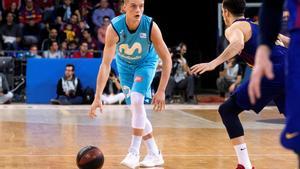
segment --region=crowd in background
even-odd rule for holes
[[[105,43],[105,36],[106,30],[110,23],[111,19],[121,14],[122,0],[55,0],[3,0],[0,9],[0,55],[27,58],[46,58],[50,59],[61,58],[97,58],[102,57],[102,53]],[[173,64],[171,75],[166,91],[166,103],[176,103],[176,96],[182,97],[182,102],[193,104],[197,103],[195,95],[195,76],[191,73],[188,62],[185,58],[187,51],[187,44],[181,43],[174,47],[170,48]],[[217,82],[217,86],[222,98],[227,93],[233,92],[239,84],[241,80],[241,69],[235,61],[224,63],[224,67]],[[57,97],[51,102],[58,104],[77,104],[83,102],[77,95],[83,95],[82,88],[75,93],[76,99],[68,100],[69,94],[62,84],[73,84],[67,81],[76,79],[75,77],[69,78],[64,77],[58,82]],[[108,83],[107,92],[103,97],[106,104],[115,103],[120,103],[124,100],[119,83],[118,76],[113,72],[111,77]],[[4,100],[0,102],[6,102],[12,98],[12,93],[9,93],[5,81],[5,76],[3,75],[0,85],[0,99],[5,96]],[[160,63],[157,68],[157,71],[152,84],[152,93],[156,92],[159,82],[162,68]],[[65,70],[75,68],[69,65]],[[76,83],[80,85],[80,81]],[[67,71],[72,72],[72,70]]]
[[[79,0],[77,1],[67,0],[3,0],[0,9],[0,54],[5,55],[12,55],[19,56],[20,54],[13,51],[29,51],[31,52],[21,53],[21,56],[44,58],[86,58],[101,57],[101,50],[103,50],[106,29],[109,24],[111,19],[118,15],[120,15],[122,0]]]

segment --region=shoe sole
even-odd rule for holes
[[[139,165],[138,165],[133,168],[133,167],[128,165],[124,163],[119,163],[122,165],[131,169],[136,169],[140,167]]]
[[[157,165],[151,166],[141,165],[140,163],[140,168],[147,168],[158,167],[162,167],[164,165],[164,161],[163,163]]]

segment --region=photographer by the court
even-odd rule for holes
[[[13,97],[13,93],[9,91],[9,85],[5,75],[2,73],[0,73],[0,104],[6,104],[10,103],[10,102]]]
[[[60,79],[59,80],[57,84],[57,98],[55,99],[51,99],[51,103],[54,104],[68,105],[72,104],[82,104],[83,99],[82,94],[83,94],[82,87],[80,80],[80,79],[75,76],[75,69],[74,65],[70,64],[67,64],[65,70],[65,76]]]
[[[171,98],[173,94],[175,89],[185,90],[186,92],[187,103],[192,104],[196,104],[196,102],[194,98],[194,76],[191,74],[190,69],[184,56],[187,50],[187,46],[183,43],[180,43],[178,47],[173,56],[172,57],[172,61],[173,65],[170,78],[166,89],[166,100],[169,104],[171,102],[172,98]]]
[[[125,95],[126,94],[122,93],[122,88],[119,80],[114,70],[112,68],[106,85],[104,89],[103,94],[101,98],[102,98],[103,104],[114,104],[118,103],[121,104],[125,99]]]

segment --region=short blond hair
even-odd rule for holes
[[[123,4],[128,3],[129,0],[123,0]],[[144,0],[144,1],[145,1],[146,0]]]

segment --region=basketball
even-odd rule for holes
[[[104,156],[100,149],[94,146],[87,146],[83,148],[78,152],[76,161],[79,169],[101,169],[104,163]]]

